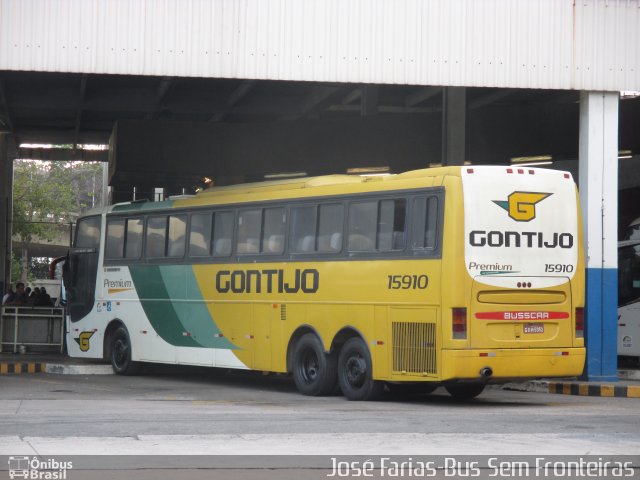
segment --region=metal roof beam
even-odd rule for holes
[[[427,87],[419,90],[409,95],[405,98],[404,103],[406,107],[414,107],[427,100],[437,95],[442,95],[442,87]]]
[[[361,89],[360,87],[353,90],[342,99],[341,103],[344,105],[350,104],[360,99],[362,95],[362,87]]]
[[[71,144],[76,137],[76,132],[72,129],[65,130],[57,129],[39,129],[31,128],[29,129],[19,129],[14,132],[18,145],[26,143],[35,144],[33,143],[56,144]],[[85,144],[107,144],[110,136],[110,131],[87,131],[86,129],[77,136],[77,142]]]
[[[282,118],[285,120],[295,120],[317,112],[326,108],[337,100],[336,97],[344,95],[342,86],[321,85],[314,88],[312,90],[300,103],[299,112],[292,115],[287,115]]]
[[[175,85],[174,81],[174,77],[170,77],[166,76],[161,79],[156,89],[154,100],[155,106],[156,107],[153,111],[149,111],[145,116],[145,119],[153,119],[161,108],[166,97],[169,92],[173,87]]]
[[[241,82],[239,86],[230,95],[227,100],[227,107],[221,112],[219,112],[210,117],[209,122],[218,122],[223,120],[228,114],[232,113],[235,105],[239,103],[242,99],[246,97],[249,92],[254,88],[256,82],[252,80],[253,81],[245,81]]]
[[[20,147],[18,150],[18,158],[49,161],[93,161],[108,162],[108,150],[65,149],[53,148],[30,148]]]
[[[503,89],[495,92],[484,95],[468,103],[468,110],[477,109],[507,97],[515,93],[515,90],[507,89]]]
[[[377,110],[380,113],[409,114],[420,114],[437,112],[442,110],[441,106],[433,107],[408,107],[389,105],[378,105]],[[361,112],[361,105],[333,105],[328,108],[329,111],[338,112]]]

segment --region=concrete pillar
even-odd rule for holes
[[[443,89],[442,144],[442,164],[450,166],[459,165],[464,165],[465,155],[465,145],[466,137],[465,133],[466,125],[466,88],[462,87],[446,87]]]
[[[582,210],[587,264],[585,319],[585,342],[587,349],[585,376],[590,380],[615,380],[617,376],[617,207],[618,181],[618,92],[582,92],[580,104],[579,157],[579,185]]]
[[[10,266],[11,226],[10,222],[12,210],[12,192],[13,170],[13,161],[8,158],[8,150],[6,140],[6,136],[0,133],[0,291],[3,297],[10,280]]]

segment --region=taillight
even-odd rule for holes
[[[584,338],[584,307],[577,307],[575,310],[575,334],[576,338]]]
[[[467,308],[452,308],[452,323],[453,339],[467,339]]]

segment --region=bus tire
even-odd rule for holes
[[[349,400],[359,401],[362,400],[373,400],[380,396],[384,389],[384,382],[373,380],[372,373],[372,363],[370,354],[366,344],[360,337],[353,337],[346,341],[344,345],[342,346],[338,360],[338,382],[344,396]]]
[[[447,391],[453,398],[462,400],[471,399],[476,397],[482,393],[485,387],[485,384],[471,384],[469,385],[453,385],[445,387]]]
[[[117,374],[122,375],[135,375],[139,373],[141,366],[139,362],[135,362],[131,360],[131,342],[126,327],[119,327],[113,334],[111,341],[110,358],[113,371]]]
[[[294,348],[292,368],[293,372],[293,378],[297,388],[302,394],[310,396],[322,396],[331,394],[336,386],[337,380],[337,374],[335,354],[329,354],[325,353],[321,340],[313,333],[306,333],[296,343]]]

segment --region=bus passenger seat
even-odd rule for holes
[[[338,232],[332,234],[330,242],[330,247],[331,251],[340,251],[342,246],[342,234]]]
[[[370,238],[364,235],[357,233],[353,233],[349,235],[349,251],[374,251],[374,241]]]
[[[283,251],[284,235],[280,235],[274,234],[269,237],[266,247],[266,251],[270,253],[280,253]]]
[[[311,235],[307,235],[309,236],[306,236],[302,239],[300,251],[305,253],[309,252],[313,252],[314,250],[315,237]]]
[[[228,238],[221,238],[215,241],[214,250],[214,255],[229,255],[231,252],[231,240]]]
[[[241,254],[254,253],[259,253],[259,243],[258,239],[254,238],[247,238],[244,242],[238,243],[237,248],[237,252]]]

